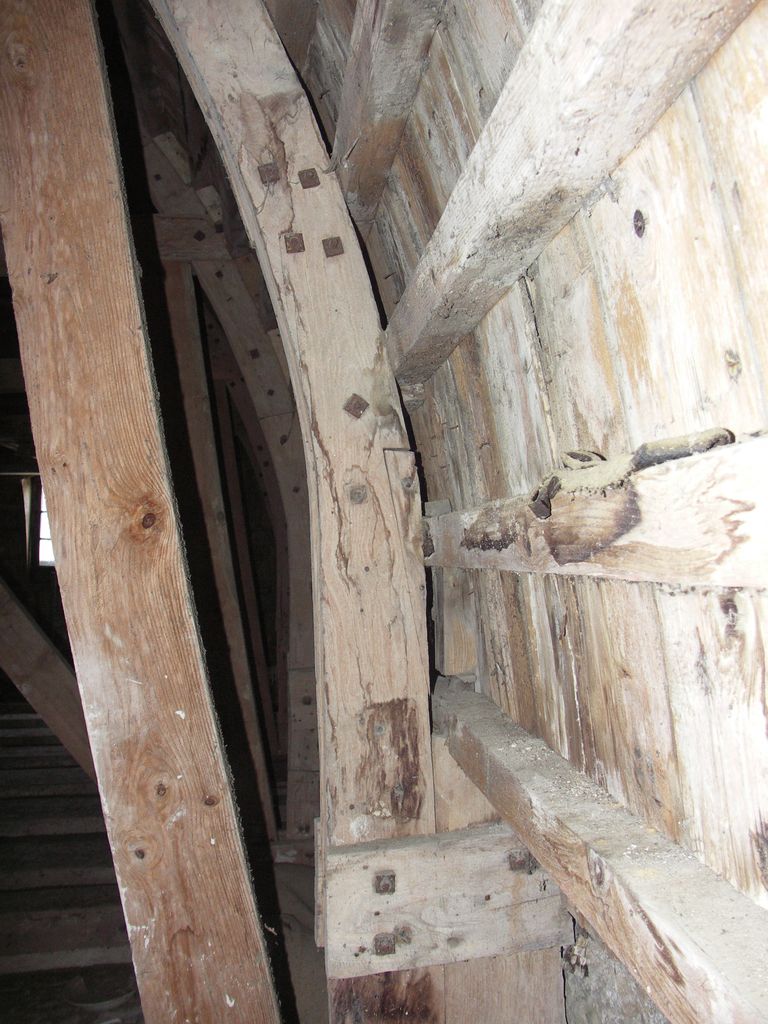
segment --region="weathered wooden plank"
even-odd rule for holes
[[[182,263],[166,263],[165,268],[165,294],[198,492],[203,512],[216,590],[226,636],[233,678],[258,787],[261,805],[268,836],[272,840],[276,838],[277,829],[265,747],[257,710],[228,530],[216,444],[211,416],[211,404],[201,342],[196,301],[190,265]],[[267,686],[267,691],[260,689],[261,698],[269,697],[265,665],[256,681]],[[264,716],[272,712],[268,704]]]
[[[559,946],[572,937],[572,927],[563,909],[559,891],[535,864],[512,830],[503,825],[489,825],[435,835],[330,849],[326,863],[325,945],[327,974],[333,979],[510,954],[514,952]]]
[[[276,725],[274,704],[271,691],[269,671],[266,659],[250,555],[247,538],[247,528],[231,419],[231,412],[225,386],[222,382],[215,382],[214,388],[224,479],[227,492],[235,549],[238,553],[238,572],[245,613],[251,639],[251,654],[261,706],[261,715],[269,747],[274,759],[277,755],[279,746]],[[221,512],[223,518],[224,510],[222,505]],[[238,595],[233,586],[233,594]],[[227,522],[222,518],[223,525]]]
[[[165,1021],[177,1014],[200,1018],[275,1022],[278,1011],[211,702],[169,481],[134,266],[93,11],[86,1],[14,0],[1,11],[0,120],[4,137],[0,208],[33,430],[51,516],[60,586],[146,1020]]]
[[[598,13],[572,0],[551,0],[543,5],[508,81],[447,204],[440,221],[396,309],[387,332],[387,345],[399,379],[408,385],[428,379],[458,343],[472,329],[578,209],[579,205],[642,137],[754,5],[752,0],[731,0],[726,6],[689,0],[672,5],[653,5],[646,0],[602,5]]]
[[[74,672],[40,627],[21,604],[4,581],[0,578],[0,666],[27,700],[87,773],[94,779],[95,774],[77,681]],[[1,719],[0,724],[7,726],[7,720]]]
[[[362,258],[335,177],[321,176],[319,188],[302,188],[297,170],[322,167],[322,145],[308,105],[260,4],[240,3],[229,7],[227,23],[221,24],[207,0],[184,4],[159,2],[154,5],[208,114],[211,128],[228,165],[246,227],[258,251],[281,326],[307,444],[312,450],[316,585],[320,599],[322,693],[335,706],[326,709],[335,737],[326,750],[327,774],[339,788],[333,805],[335,843],[386,833],[432,831],[431,769],[419,755],[424,744],[426,663],[422,621],[423,578],[416,568],[417,543],[410,523],[419,493],[413,472],[391,481],[385,453],[402,449],[406,441]],[[405,766],[388,739],[373,742],[378,751],[374,789],[361,793],[373,780],[357,759],[376,720],[385,727],[375,737],[402,731],[411,751],[408,784],[395,786]],[[327,256],[321,241],[340,237],[344,252]],[[338,757],[357,765],[348,775],[330,770]],[[250,59],[252,42],[258,36],[263,53],[258,64]],[[344,716],[336,718],[340,687],[346,688]],[[367,724],[361,725],[351,708],[358,704]],[[342,794],[354,798],[352,812]],[[265,109],[281,112],[266,118]],[[275,167],[265,170],[268,155]]]
[[[209,219],[197,218],[186,218],[154,215],[153,224],[159,254],[162,260],[187,262],[206,261],[222,261],[230,258],[224,234],[213,225]]]
[[[446,0],[358,0],[337,118],[333,156],[338,178],[351,213],[364,237],[368,234],[417,91],[432,39]]]
[[[494,501],[480,508],[425,519],[426,564],[478,569],[483,568],[667,582],[686,585],[765,586],[768,544],[763,525],[768,507],[768,486],[760,468],[768,457],[768,437],[760,437],[629,473],[627,459],[556,474],[563,488],[551,499],[551,515],[544,520],[533,513],[531,496]]]
[[[248,235],[259,256],[285,346],[307,455],[312,529],[316,661],[323,779],[322,816],[331,846],[435,830],[427,703],[428,681],[423,572],[419,531],[419,488],[412,457],[406,473],[403,457],[387,460],[386,452],[409,447],[362,254],[335,176],[321,174],[328,160],[308,102],[260,3],[242,0],[229,4],[225,21],[212,0],[153,0],[153,5],[174,46],[206,116],[228,172]],[[396,1012],[442,1013],[440,969],[347,981],[331,992],[333,1011],[340,1019],[355,1004],[360,1020],[376,1019],[386,1005]],[[315,170],[318,187],[303,187],[299,172]]]
[[[646,989],[673,1023],[768,1021],[768,979],[764,970],[743,953],[768,943],[768,915],[674,843],[641,822],[536,738],[514,725],[492,701],[445,680],[438,684],[433,704],[436,726],[446,734],[451,755],[516,831],[566,895]]]

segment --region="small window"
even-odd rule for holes
[[[22,485],[26,527],[27,565],[32,573],[39,567],[55,567],[55,559],[46,500],[42,488],[39,476],[22,478]]]
[[[41,487],[40,502],[39,531],[38,556],[38,564],[41,566],[55,566],[55,561],[54,551],[51,536],[50,525],[45,495]]]

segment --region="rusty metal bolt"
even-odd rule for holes
[[[343,254],[344,250],[343,244],[341,238],[337,236],[333,236],[321,240],[326,258],[331,258]]]
[[[354,418],[359,419],[369,406],[368,402],[358,394],[354,393],[347,399],[343,407],[344,411]]]
[[[394,872],[381,872],[374,875],[373,885],[374,891],[378,894],[385,895],[389,895],[395,892],[396,888],[396,876]]]
[[[396,951],[396,936],[392,933],[379,933],[374,936],[373,948],[375,954],[379,956],[394,955]]]
[[[409,925],[405,924],[396,927],[394,931],[395,940],[398,945],[410,945],[413,939],[413,930]]]
[[[267,185],[275,183],[280,180],[280,171],[276,162],[270,162],[258,166],[258,171],[262,184]]]
[[[285,240],[285,249],[288,254],[295,254],[305,252],[305,245],[302,233],[296,232],[294,233],[288,233],[284,236]]]
[[[307,168],[299,171],[299,179],[303,189],[308,189],[318,187],[320,184],[320,180],[315,168]]]

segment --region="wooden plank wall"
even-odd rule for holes
[[[768,75],[763,57],[768,40],[768,5],[761,3],[634,151],[431,381],[413,423],[431,500],[447,499],[455,509],[527,491],[556,466],[565,449],[585,448],[610,457],[652,440],[721,425],[741,435],[768,428],[768,326],[762,313],[768,294],[768,169],[764,157]],[[759,591],[536,577],[486,571],[470,574],[479,620],[481,675],[490,695],[520,723],[758,902],[768,907],[768,746],[766,742],[765,674],[768,597]],[[372,261],[387,311],[394,307],[537,13],[536,0],[479,0],[473,5],[448,4],[370,239]],[[335,113],[351,22],[350,3],[322,0],[305,74],[328,126]]]

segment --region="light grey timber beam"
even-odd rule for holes
[[[537,257],[588,196],[645,135],[693,77],[754,6],[754,0],[685,0],[657,3],[647,0],[606,0],[597,6],[577,0],[545,0],[509,79],[451,195],[442,216],[394,312],[387,333],[388,349],[400,383],[412,386],[425,381]]]
[[[517,834],[579,912],[638,980],[673,1024],[754,1024],[768,1020],[768,973],[758,952],[768,948],[768,913],[716,875],[692,855],[629,812],[541,741],[514,724],[487,696],[465,690],[465,684],[454,680],[439,680],[433,700],[434,727],[447,737],[449,753]]]
[[[477,508],[424,518],[425,564],[430,567],[501,570],[661,582],[685,586],[768,587],[768,537],[764,528],[768,515],[768,479],[763,469],[768,463],[768,437],[759,437],[634,471],[633,464],[639,453],[577,470],[556,472],[532,495],[496,500]],[[639,448],[640,457],[656,450],[658,456],[674,451],[674,443]]]
[[[373,224],[378,204],[400,144],[407,119],[417,92],[434,33],[446,0],[358,0],[339,106],[333,155],[338,177],[352,216],[365,238]]]

